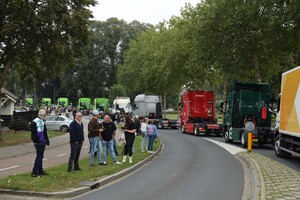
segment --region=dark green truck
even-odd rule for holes
[[[228,92],[226,101],[222,102],[221,106],[224,110],[224,137],[226,142],[240,142],[243,147],[247,147],[248,137],[248,132],[245,127],[251,123],[253,123],[255,126],[252,137],[253,144],[257,144],[258,145],[262,144],[273,143],[274,139],[274,133],[271,129],[271,114],[269,111],[269,105],[271,97],[271,88],[270,84],[266,83],[248,83],[234,82],[234,84],[230,87]]]

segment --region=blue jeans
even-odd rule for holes
[[[141,151],[144,152],[144,148],[146,144],[146,149],[148,145],[148,137],[146,132],[144,138],[142,135],[141,144],[140,148],[141,146]]]
[[[37,175],[43,175],[43,170],[42,163],[43,161],[45,148],[46,144],[39,143],[35,143],[34,146],[36,150],[36,158],[34,164],[33,171],[32,169],[32,174]]]
[[[150,134],[152,135],[148,135],[149,142],[148,143],[148,151],[153,151],[153,144],[156,137],[156,135],[154,134]]]
[[[115,154],[114,147],[113,148],[114,144],[113,139],[109,141],[102,140],[102,143],[104,155],[104,161],[107,162],[107,155],[109,149],[110,153],[111,157],[114,162],[117,162],[117,159]]]
[[[102,163],[101,156],[101,145],[99,136],[93,138],[89,138],[90,143],[91,147],[90,158],[90,164],[94,164],[94,153],[96,149],[97,151],[98,164],[100,164]]]

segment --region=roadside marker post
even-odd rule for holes
[[[248,146],[247,144],[248,148],[248,152],[251,152],[252,150],[252,133],[250,130],[248,133]]]

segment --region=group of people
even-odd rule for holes
[[[94,110],[92,119],[88,122],[88,137],[90,144],[90,166],[95,166],[95,152],[97,152],[97,165],[107,165],[108,150],[114,164],[123,164],[116,159],[118,154],[116,146],[116,131],[117,129],[109,114],[105,114],[103,122],[99,123],[100,112],[98,110]],[[145,117],[139,117],[134,120],[131,116],[127,115],[124,118],[124,131],[125,139],[124,152],[122,162],[125,163],[129,158],[129,163],[133,163],[133,149],[135,139],[137,134],[142,135],[141,146],[141,150],[143,153],[146,144],[148,153],[153,153],[153,146],[155,138],[159,135],[155,125]],[[34,119],[31,125],[31,138],[34,144],[36,151],[36,157],[32,173],[32,177],[39,177],[43,175],[49,175],[43,169],[42,163],[44,155],[45,147],[50,144],[45,123],[44,122],[46,115],[46,110],[42,109],[38,112],[38,117]],[[78,163],[79,161],[80,154],[84,140],[84,126],[82,120],[83,116],[81,112],[76,112],[74,115],[74,119],[70,126],[70,148],[71,150],[68,165],[68,172],[81,170]]]

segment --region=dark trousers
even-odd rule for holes
[[[125,137],[126,143],[124,147],[124,155],[128,155],[128,153],[130,157],[132,156],[133,152],[132,153],[132,149],[134,142],[135,138],[135,134],[131,133],[127,133],[126,135],[125,133]]]
[[[73,162],[74,164],[74,170],[76,170],[80,169],[78,163],[81,150],[82,146],[82,143],[78,143],[70,142],[71,151],[69,159],[68,167],[68,171],[72,171],[73,167]]]
[[[42,164],[44,156],[45,146],[47,145],[39,143],[35,143],[34,146],[36,150],[36,158],[34,164],[33,171],[32,169],[32,174],[37,175],[43,175],[43,169]]]

